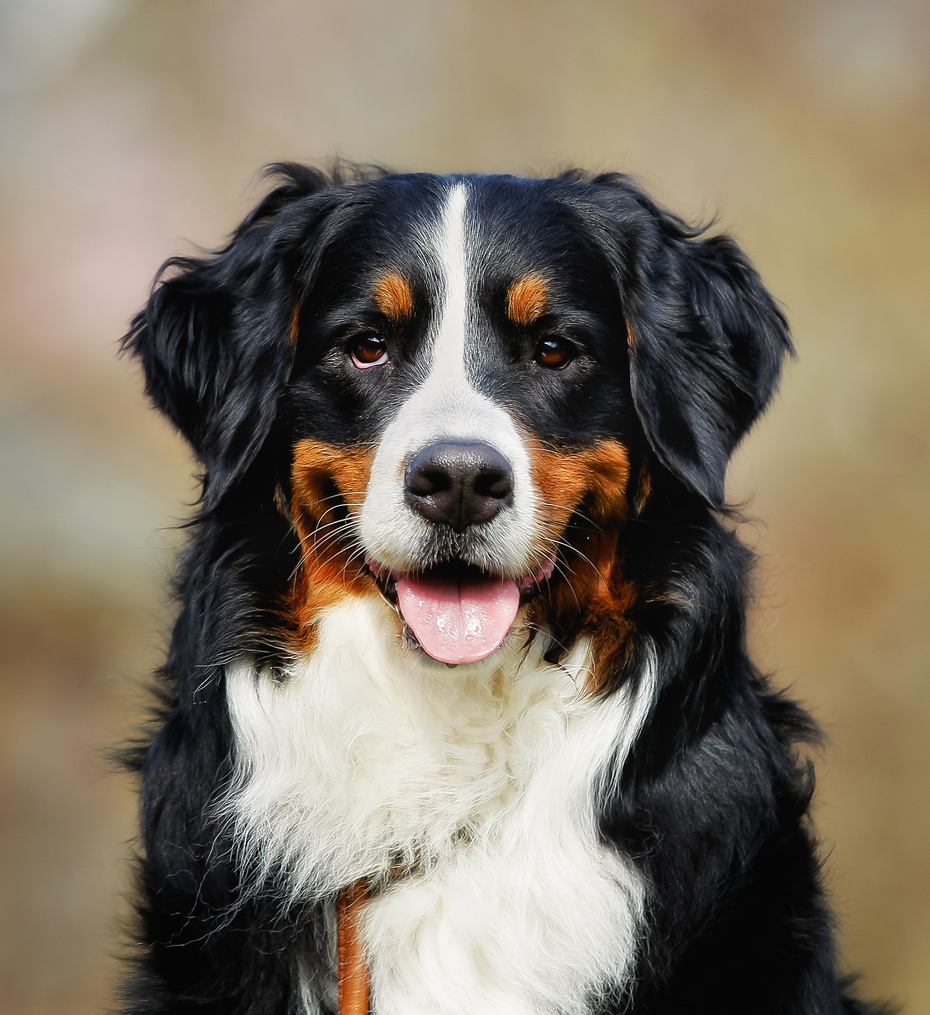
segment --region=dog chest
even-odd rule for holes
[[[362,928],[379,1012],[432,1010],[559,1011],[584,1010],[585,996],[605,981],[623,982],[644,892],[632,864],[599,845],[595,815],[598,776],[614,753],[626,750],[645,709],[638,697],[621,692],[602,702],[580,695],[589,648],[583,643],[559,666],[544,663],[544,636],[531,643],[518,630],[490,665],[444,667],[401,644],[392,612],[379,600],[358,598],[332,609],[322,618],[314,651],[276,678],[245,661],[228,669],[227,691],[234,738],[236,779],[224,807],[241,854],[252,858],[257,883],[273,878],[290,897],[326,898],[360,878],[382,879],[387,886],[367,905]]]

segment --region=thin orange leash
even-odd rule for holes
[[[370,896],[368,879],[362,879],[341,890],[338,900],[338,972],[339,976],[338,1015],[369,1015],[370,984],[368,971],[359,934],[360,910]]]

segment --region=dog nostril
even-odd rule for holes
[[[478,442],[439,442],[422,449],[409,461],[405,478],[405,499],[411,508],[429,520],[448,525],[460,531],[468,526],[490,521],[513,497],[513,475],[508,461],[491,446]]]
[[[423,465],[413,469],[408,469],[407,480],[407,490],[416,496],[426,496],[442,492],[449,489],[452,483],[452,479],[448,472],[441,468],[432,468]]]
[[[513,494],[512,476],[509,469],[489,468],[480,473],[476,478],[474,484],[475,492],[480,496],[503,499]]]

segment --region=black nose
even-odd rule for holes
[[[405,499],[410,507],[431,521],[446,524],[461,532],[470,525],[485,523],[494,518],[501,508],[513,501],[513,475],[508,461],[492,447],[479,442],[440,442],[428,446],[417,453],[408,464],[405,477]]]

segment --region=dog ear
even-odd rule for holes
[[[318,176],[311,180],[295,179],[270,193],[241,225],[226,248],[206,258],[171,258],[160,270],[147,305],[133,320],[121,347],[142,361],[147,395],[187,439],[204,468],[203,508],[211,511],[246,472],[266,438],[275,417],[278,398],[288,380],[294,357],[300,296],[298,277],[308,261],[300,244],[319,216],[319,208],[302,209],[299,228],[281,212],[319,188],[322,182]],[[286,176],[290,167],[275,167]]]
[[[634,405],[652,448],[662,463],[714,508],[723,507],[725,474],[730,455],[769,401],[778,383],[783,356],[793,350],[785,317],[738,246],[727,236],[702,237],[653,204],[650,209],[660,222],[661,240],[646,253],[634,253],[626,275],[634,287],[627,311]]]

